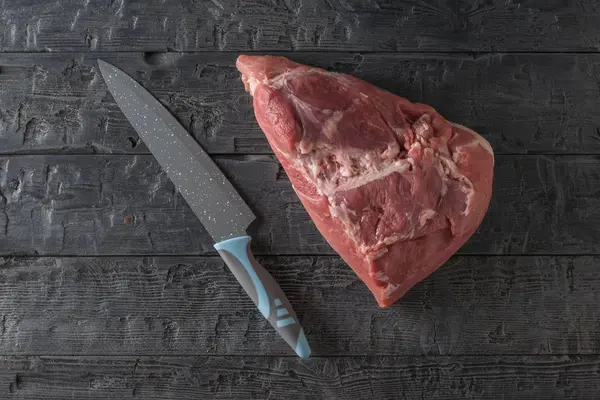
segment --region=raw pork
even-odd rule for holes
[[[413,103],[355,77],[296,63],[282,57],[241,55],[236,62],[246,88],[252,94],[256,119],[289,177],[295,191],[318,229],[332,247],[367,285],[381,307],[389,306],[416,284],[437,269],[466,242],[479,226],[489,205],[492,189],[494,154],[489,143],[472,130],[446,120],[430,106]]]

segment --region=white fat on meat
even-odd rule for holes
[[[422,227],[423,226],[427,223],[427,221],[432,219],[433,218],[437,215],[437,211],[430,209],[426,209],[421,212],[421,213],[419,217],[419,223]]]
[[[465,146],[473,146],[478,144],[482,146],[488,153],[492,155],[492,159],[494,160],[494,153],[491,145],[486,139],[476,132],[462,125],[454,123],[450,124],[455,127],[466,131],[472,135],[475,140]]]
[[[325,121],[323,127],[322,132],[324,136],[331,140],[333,137],[333,133],[338,130],[338,125],[342,118],[344,114],[342,111],[334,111],[329,119]]]
[[[433,134],[433,130],[430,124],[431,120],[430,116],[424,113],[412,126],[413,131],[416,135],[425,140],[429,139]]]

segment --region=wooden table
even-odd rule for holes
[[[600,6],[595,0],[560,1],[556,0],[247,0],[14,0],[1,2],[0,66],[0,399],[149,399],[598,399],[600,394]],[[485,222],[458,254],[389,309],[380,309],[366,288],[323,240],[304,211],[257,125],[234,62],[239,53],[284,54],[294,60],[353,74],[410,99],[431,104],[448,118],[482,132],[496,150],[494,194]],[[211,154],[261,218],[253,240],[253,250],[281,284],[297,310],[313,349],[313,358],[299,361],[266,323],[214,251],[208,235],[118,109],[97,70],[96,59],[105,59],[136,77],[172,111]]]

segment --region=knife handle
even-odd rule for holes
[[[217,250],[236,278],[262,314],[283,338],[301,358],[309,358],[311,350],[299,321],[289,301],[280,287],[268,271],[255,260],[250,248],[251,236],[243,236],[220,242],[214,245]]]

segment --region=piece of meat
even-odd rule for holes
[[[331,246],[367,285],[382,308],[388,306],[405,294],[410,288],[440,267],[466,242],[480,224],[489,205],[492,189],[494,154],[489,143],[472,130],[446,120],[430,106],[411,102],[350,75],[335,73],[297,63],[282,57],[241,55],[236,62],[246,88],[253,97],[255,115],[272,148],[288,175],[295,191],[319,230]]]

